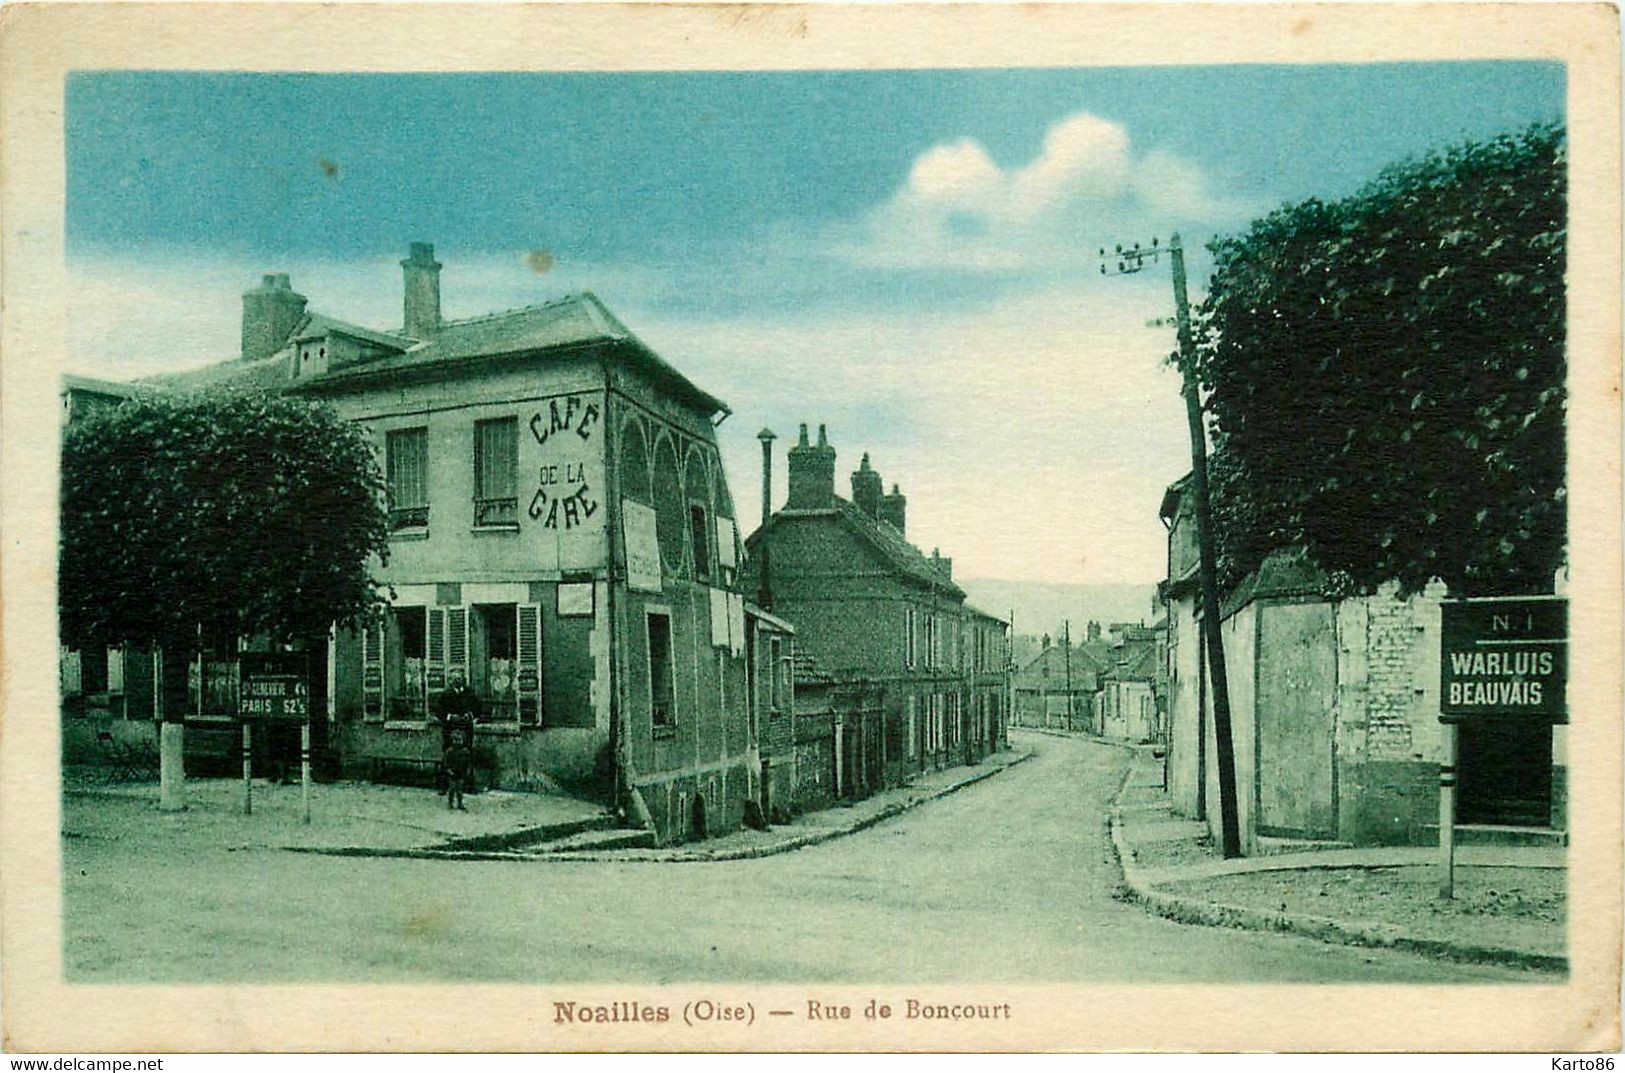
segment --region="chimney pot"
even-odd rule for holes
[[[801,423],[799,429],[798,446],[803,447],[809,446],[808,427],[807,423]]]
[[[863,513],[872,519],[880,520],[881,502],[883,498],[883,483],[879,474],[872,468],[869,455],[866,451],[862,456],[858,470],[852,473],[850,480],[852,492],[852,501]]]
[[[808,446],[807,427],[804,423],[800,428],[799,443],[788,452],[789,496],[787,506],[798,509],[827,509],[834,505],[834,470],[836,450],[828,444],[826,429],[821,424],[818,446]]]
[[[905,526],[906,518],[906,497],[900,492],[898,485],[894,482],[891,493],[881,499],[879,510],[879,520],[888,523],[901,534],[906,534]]]

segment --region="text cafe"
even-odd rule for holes
[[[1565,787],[1555,784],[1554,776],[1566,768],[1554,753],[1554,739],[1560,739],[1569,718],[1567,696],[1567,599],[1553,596],[1492,598],[1446,601],[1442,604],[1440,721],[1455,725],[1457,737],[1457,821],[1464,824],[1563,828]]]

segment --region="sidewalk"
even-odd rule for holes
[[[672,847],[594,852],[555,852],[544,855],[555,860],[711,862],[756,858],[804,848],[871,827],[920,805],[975,784],[1032,758],[1031,751],[1016,747],[984,757],[980,762],[922,774],[909,786],[880,792],[863,800],[803,814],[788,824],[776,825],[765,831],[745,829],[707,841]]]
[[[480,860],[656,862],[724,861],[758,857],[799,849],[867,828],[919,805],[985,779],[1029,758],[1032,753],[1018,749],[994,754],[976,764],[922,774],[908,787],[881,792],[865,800],[809,813],[765,831],[743,830],[702,842],[662,848],[648,847],[649,833],[618,828],[614,816],[601,805],[564,796],[493,791],[466,796],[467,812],[447,810],[444,798],[431,789],[344,782],[311,786],[311,824],[303,824],[301,787],[254,780],[251,815],[242,813],[242,781],[225,777],[187,781],[185,812],[159,812],[156,783],[105,783],[90,769],[69,769],[64,776],[61,824],[64,838],[111,841],[183,852],[203,846],[225,850],[276,849],[350,856],[381,856]]]
[[[1567,972],[1565,852],[1562,848],[1478,845],[1457,847],[1454,899],[1439,899],[1439,850],[1430,846],[1352,848],[1326,843],[1232,860],[1220,858],[1204,823],[1176,817],[1161,786],[1161,762],[1146,748],[1137,751],[1112,806],[1111,831],[1128,897],[1157,914],[1187,923],[1290,932],[1341,944],[1402,948],[1454,960],[1498,963],[1557,973]]]
[[[490,791],[466,796],[466,812],[451,811],[435,789],[371,784],[363,782],[316,783],[311,786],[311,824],[304,825],[301,788],[256,778],[252,786],[252,814],[243,814],[241,779],[197,778],[186,781],[186,811],[160,812],[157,783],[102,783],[88,769],[69,769],[64,776],[62,826],[64,837],[144,842],[177,842],[228,849],[286,849],[362,855],[410,855],[451,848],[490,849],[563,837],[583,831],[614,828],[616,819],[600,804],[558,795]]]

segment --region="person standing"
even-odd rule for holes
[[[462,673],[454,671],[449,677],[448,688],[436,698],[435,708],[442,732],[443,766],[446,773],[448,809],[465,810],[463,795],[472,770],[474,725],[482,712],[482,704],[476,692],[469,687]]]

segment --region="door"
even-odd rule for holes
[[[1460,723],[1458,727],[1458,792],[1457,817],[1458,823],[1547,827],[1550,823],[1552,784],[1552,730],[1550,725],[1525,719],[1482,718]]]
[[[1259,614],[1255,711],[1257,740],[1257,829],[1261,834],[1308,838],[1336,837],[1333,731],[1337,650],[1333,606],[1327,603],[1314,603],[1259,605]]]

